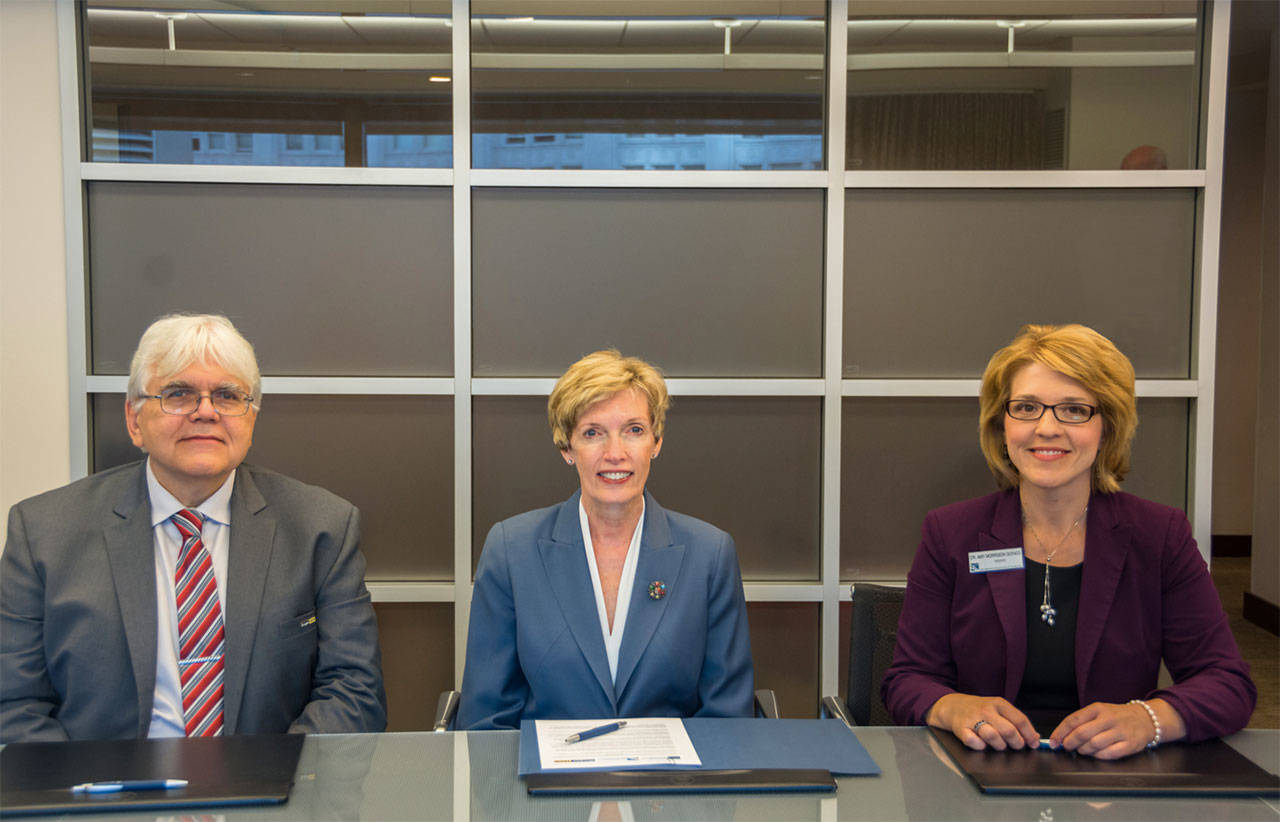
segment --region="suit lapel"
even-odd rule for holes
[[[1001,571],[984,574],[1004,633],[1006,646],[1006,660],[1004,696],[1011,701],[1016,697],[1025,670],[1027,633],[1026,616],[1025,571]],[[1004,493],[1000,498],[993,516],[990,533],[980,533],[978,550],[982,551],[1017,547],[1022,547],[1021,509],[1016,490]]]
[[[684,546],[672,544],[667,514],[646,491],[644,525],[633,587],[619,654],[616,690],[621,697],[639,661],[652,638],[673,596],[680,596],[679,579],[685,552]],[[667,586],[667,596],[655,600],[648,595],[648,584],[653,581],[664,581]]]
[[[104,542],[133,669],[137,703],[139,736],[146,736],[150,722],[154,698],[158,624],[154,536],[152,532],[144,460],[113,511],[119,520],[107,524],[103,532]]]
[[[1083,698],[1090,667],[1108,618],[1131,544],[1132,534],[1129,525],[1118,518],[1114,495],[1094,494],[1091,498],[1087,522],[1086,543],[1076,629],[1075,657],[1078,694]]]
[[[559,506],[550,539],[538,539],[538,549],[551,591],[557,602],[573,636],[597,681],[616,712],[617,701],[611,677],[597,610],[594,590],[586,558],[578,511],[580,491]]]
[[[231,520],[228,562],[227,601],[224,605],[224,622],[226,638],[226,649],[224,661],[224,722],[228,735],[236,732],[252,652],[258,628],[266,577],[274,545],[275,518],[267,509],[267,504],[257,488],[247,467],[242,464],[236,473],[230,505]]]

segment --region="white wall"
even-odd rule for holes
[[[50,0],[0,0],[0,511],[30,495],[66,483],[69,477],[69,430],[65,260],[60,119],[55,4]]]
[[[1071,97],[1068,169],[1118,169],[1125,155],[1138,145],[1153,144],[1165,149],[1171,169],[1195,168],[1191,152],[1194,124],[1188,116],[1193,109],[1191,95],[1196,88],[1192,78],[1195,69],[1190,66],[1073,69],[1071,73]]]

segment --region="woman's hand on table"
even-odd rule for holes
[[[1050,746],[1102,759],[1117,759],[1140,751],[1156,739],[1156,726],[1144,705],[1136,701],[1125,704],[1094,702],[1067,716],[1050,735]],[[1172,741],[1185,735],[1185,727],[1179,714],[1161,698],[1146,701],[1160,724],[1160,742]]]
[[[939,698],[929,710],[926,720],[931,726],[950,731],[966,746],[975,750],[991,749],[995,750],[1020,749],[1037,746],[1040,740],[1038,734],[1027,717],[1004,698],[978,696],[952,692]]]

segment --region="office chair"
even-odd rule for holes
[[[866,583],[851,585],[852,606],[848,674],[848,698],[844,703],[835,696],[823,696],[821,708],[822,714],[842,719],[848,725],[893,725],[892,720],[880,696],[880,687],[885,671],[892,660],[896,644],[896,631],[906,588]]]
[[[460,700],[460,692],[456,690],[450,690],[441,693],[438,698],[437,709],[433,728],[433,732],[443,732],[453,730],[453,726]],[[756,717],[775,719],[779,718],[778,704],[774,691],[770,689],[760,689],[755,691],[754,697],[755,713]]]

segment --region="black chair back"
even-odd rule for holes
[[[880,696],[880,688],[884,674],[894,655],[898,622],[905,592],[905,588],[867,583],[858,583],[851,586],[852,602],[847,706],[854,723],[858,725],[894,725]]]

